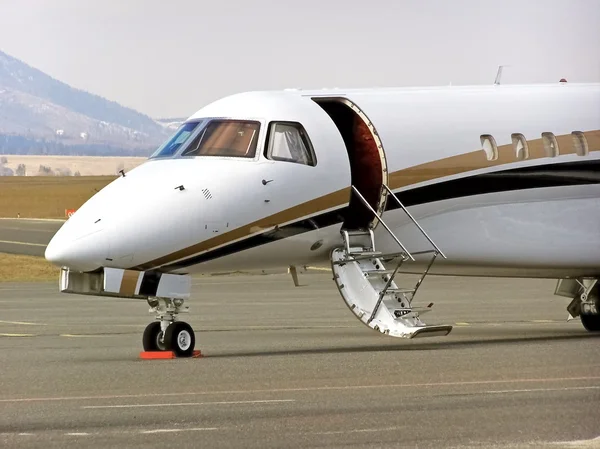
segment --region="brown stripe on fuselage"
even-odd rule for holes
[[[423,182],[476,170],[518,162],[515,150],[511,144],[498,146],[498,158],[494,160],[488,160],[485,152],[481,150],[449,157],[400,170],[390,174],[389,178],[390,188],[395,189]],[[527,140],[529,157],[525,160],[533,160],[548,157],[544,148],[543,139]],[[571,134],[556,136],[559,149],[559,155],[574,154],[575,150],[573,143],[573,138]],[[600,151],[600,130],[584,132],[590,152]]]
[[[306,202],[228,232],[214,237],[187,248],[182,249],[160,258],[145,263],[135,268],[136,269],[145,270],[172,262],[223,245],[259,232],[263,232],[282,224],[348,203],[350,196],[350,188],[346,188]]]
[[[349,203],[350,195],[350,187],[348,187],[282,211],[231,231],[140,265],[131,269],[146,270],[154,268],[231,243],[262,231],[334,208],[342,206]],[[484,168],[504,165],[519,162],[512,144],[498,146],[498,158],[491,161],[487,159],[485,151],[481,149],[473,152],[453,156],[407,168],[389,174],[389,185],[392,190],[431,180],[468,172]],[[533,160],[547,157],[543,144],[543,139],[527,140],[529,156],[526,160]],[[556,136],[560,155],[571,154],[575,153],[571,134]],[[583,132],[588,143],[589,152],[600,151],[600,130]]]
[[[125,270],[122,279],[119,291],[119,294],[130,296],[134,295],[140,273],[137,271]]]

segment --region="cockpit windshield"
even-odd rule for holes
[[[185,123],[179,127],[175,134],[155,151],[150,158],[156,158],[173,157],[183,144],[185,144],[196,129],[204,122],[200,121],[195,122],[191,122]]]
[[[181,155],[184,156],[215,156],[238,157],[253,158],[256,152],[260,123],[248,121],[226,120],[213,120],[204,128],[184,150]]]
[[[167,158],[191,156],[214,156],[231,157],[254,158],[256,154],[260,128],[260,123],[255,121],[214,119],[195,122],[189,122],[182,125],[173,136],[154,153],[150,158]]]

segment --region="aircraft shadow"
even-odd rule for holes
[[[470,348],[515,345],[527,343],[554,342],[600,338],[600,334],[581,333],[583,334],[522,337],[489,338],[482,340],[468,340],[430,343],[420,343],[412,344],[406,341],[399,344],[372,345],[309,348],[248,352],[239,352],[222,354],[216,353],[203,355],[208,358],[261,357],[299,355],[336,354],[374,352],[435,351]]]

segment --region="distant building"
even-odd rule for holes
[[[64,131],[63,129],[59,129],[57,130],[56,131],[56,135],[59,136],[64,136]]]
[[[82,132],[81,131],[80,136],[83,140],[87,140],[89,136],[87,132]]]

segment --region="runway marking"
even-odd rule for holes
[[[0,240],[0,243],[9,244],[23,245],[30,246],[34,246],[45,247],[48,245],[46,244],[42,244],[26,242],[12,241]]]
[[[0,323],[5,324],[27,325],[34,326],[45,326],[48,324],[40,323],[27,322],[17,321],[12,321],[0,320]]]
[[[464,322],[458,322],[454,324],[457,326],[470,326],[470,323]]]
[[[340,434],[361,433],[379,432],[386,431],[396,431],[402,429],[406,429],[406,426],[401,427],[397,426],[395,427],[378,428],[358,429],[354,429],[334,431],[310,432],[305,432],[315,435],[331,435]]]
[[[71,436],[88,436],[91,434],[84,432],[70,432],[72,433],[67,433],[64,435]]]
[[[600,376],[582,377],[542,378],[507,379],[427,383],[359,385],[286,388],[263,389],[249,390],[233,390],[167,393],[150,393],[123,395],[79,396],[24,398],[0,399],[0,403],[17,403],[40,402],[115,399],[188,396],[224,395],[270,393],[285,393],[317,391],[339,391],[398,388],[442,387],[522,383],[558,382],[600,380]]]
[[[111,336],[113,335],[109,335],[89,334],[61,334],[58,336],[62,337],[71,338],[91,338],[98,337]]]
[[[185,403],[172,403],[150,404],[135,404],[113,405],[89,406],[82,406],[81,409],[117,409],[132,408],[161,407],[193,406],[210,405],[239,405],[248,404],[271,403],[283,403],[296,402],[296,400],[290,399],[284,399],[282,400],[262,400],[240,401],[229,401],[207,402]]]
[[[252,284],[260,284],[265,283],[272,284],[276,282],[281,283],[287,282],[287,280],[275,280],[271,279],[267,280],[263,279],[251,279],[253,280],[234,281],[220,282],[222,281],[212,282],[205,282],[207,281],[202,282],[192,283],[193,286],[220,285],[231,285]],[[259,274],[255,276],[260,276]]]
[[[32,436],[35,434],[31,433],[27,433],[23,432],[24,433],[18,433],[18,436]]]
[[[0,217],[0,220],[14,221],[18,221],[39,222],[63,222],[67,220],[65,219],[60,219],[54,218],[56,219],[48,218],[32,218],[22,217],[18,218],[14,217]]]
[[[564,391],[585,390],[596,390],[600,389],[600,386],[584,386],[580,387],[574,387],[552,388],[530,389],[499,390],[486,391],[482,393],[489,394],[499,394],[514,393],[537,392]]]
[[[25,334],[7,333],[0,333],[0,336],[3,337],[33,337],[36,335],[32,334]]]
[[[210,431],[219,430],[219,429],[214,427],[208,428],[194,428],[172,429],[159,429],[142,431],[139,433],[143,434],[147,434],[168,433],[180,432],[193,431]]]
[[[53,234],[57,232],[56,230],[40,229],[32,228],[28,228],[26,229],[22,227],[14,227],[5,226],[1,227],[1,230],[13,230],[29,232],[38,232],[53,233]]]

